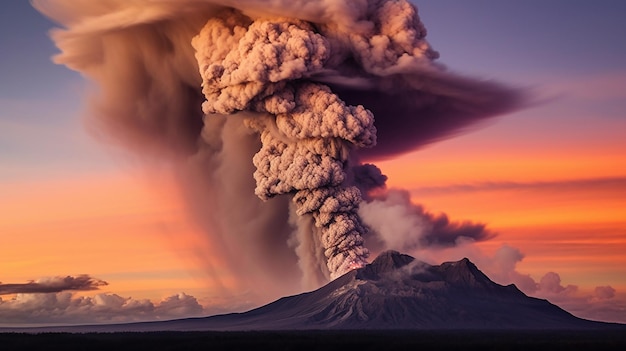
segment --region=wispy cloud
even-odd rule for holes
[[[604,73],[592,75],[563,78],[563,77],[558,78],[554,83],[545,85],[541,90],[546,94],[554,96],[566,98],[581,99],[592,101],[603,102],[613,99],[622,99],[626,98],[626,71],[616,71],[614,72]]]
[[[75,277],[73,276],[45,278],[35,281],[31,281],[26,283],[8,284],[4,284],[0,283],[0,295],[15,294],[19,294],[48,293],[56,293],[70,290],[73,291],[85,291],[96,290],[103,286],[109,285],[106,281],[94,278],[88,275],[80,275]]]
[[[562,190],[586,188],[592,187],[597,188],[626,189],[626,177],[602,177],[598,178],[571,179],[548,181],[524,182],[510,182],[506,181],[490,182],[481,182],[465,184],[455,184],[444,186],[423,187],[413,188],[411,192],[422,195],[434,195],[456,193],[481,192],[490,191],[513,190]]]

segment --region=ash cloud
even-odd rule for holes
[[[491,81],[481,81],[453,75],[445,71],[425,72],[409,70],[400,74],[387,77],[373,79],[371,85],[377,88],[366,90],[337,86],[336,91],[348,103],[355,103],[360,100],[376,117],[378,144],[375,148],[359,151],[360,156],[369,160],[378,160],[389,159],[401,154],[419,149],[424,146],[468,131],[489,121],[492,117],[509,112],[526,104],[523,94],[519,91]]]
[[[7,284],[0,283],[0,295],[17,294],[50,293],[54,293],[66,291],[86,291],[97,290],[104,286],[108,286],[108,282],[86,275],[80,275],[75,277],[74,276],[43,278],[36,281],[31,281],[27,283]]]
[[[439,54],[430,46],[416,8],[406,0],[310,1],[213,0],[141,1],[34,0],[35,7],[62,25],[50,34],[60,50],[54,61],[78,71],[96,84],[90,98],[89,126],[99,137],[124,146],[144,160],[166,164],[177,176],[191,215],[207,231],[207,246],[214,257],[204,257],[209,272],[213,261],[226,262],[231,274],[248,283],[248,288],[269,281],[275,282],[266,293],[287,292],[301,276],[317,281],[335,277],[367,262],[366,238],[371,237],[358,208],[370,199],[369,190],[383,186],[385,177],[374,165],[363,165],[360,161],[389,158],[462,131],[475,123],[522,106],[523,93],[500,84],[464,77],[450,72],[435,61]],[[430,234],[420,235],[420,245],[450,245],[460,236],[484,241],[489,235],[480,224],[451,224],[446,217],[434,217],[422,211],[420,218],[431,223]],[[217,282],[225,274],[211,274]]]
[[[447,215],[442,213],[437,215],[426,211],[422,206],[412,203],[409,192],[404,190],[392,189],[378,192],[360,205],[359,212],[364,221],[373,231],[373,237],[382,243],[381,251],[390,249],[408,252],[430,248],[438,248],[453,247],[460,243],[476,242],[492,239],[496,234],[487,229],[485,224],[466,221],[451,221]]]

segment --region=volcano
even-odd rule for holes
[[[410,256],[393,251],[383,253],[370,264],[346,274],[315,291],[283,298],[264,306],[244,313],[223,315],[196,320],[198,328],[233,330],[368,329],[569,329],[602,327],[608,324],[578,318],[546,300],[529,297],[513,285],[502,286],[492,281],[466,258],[456,262],[449,262],[433,266],[417,260]],[[180,322],[172,322],[171,327],[178,326]]]
[[[241,331],[264,330],[421,330],[448,329],[505,330],[588,329],[623,328],[623,325],[591,321],[576,317],[546,300],[529,297],[512,284],[505,286],[493,282],[466,258],[456,262],[447,262],[440,265],[430,265],[395,251],[386,251],[368,265],[345,274],[317,290],[283,298],[261,307],[246,312],[159,322],[68,327],[37,328],[30,331],[89,332],[148,331]]]

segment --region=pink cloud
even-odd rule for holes
[[[205,315],[205,308],[200,305],[195,297],[182,293],[168,297],[161,301],[156,303],[146,299],[136,299],[129,297],[123,297],[116,294],[105,293],[97,294],[91,297],[82,297],[66,292],[35,294],[37,293],[21,293],[10,299],[4,300],[0,298],[0,315],[2,315],[2,324],[9,326],[24,325],[80,324],[119,323],[173,319]]]
[[[613,287],[609,286],[597,286],[594,291],[594,295],[597,299],[604,300],[611,299],[615,297],[616,290]]]

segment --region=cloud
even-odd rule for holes
[[[55,293],[69,290],[80,291],[98,290],[100,287],[108,285],[108,283],[102,280],[94,278],[88,275],[80,275],[75,277],[71,276],[62,277],[60,276],[49,278],[43,278],[36,281],[31,281],[27,283],[19,284],[4,284],[0,283],[0,295],[10,294],[31,293]]]
[[[197,316],[203,314],[203,306],[200,305],[195,297],[180,292],[179,294],[168,297],[163,300],[155,306],[155,313],[158,319],[163,319],[184,316]]]
[[[610,322],[626,323],[626,293],[618,291],[610,286],[599,286],[590,292],[581,292],[576,285],[561,285],[559,275],[553,272],[549,272],[540,279],[538,291],[530,295],[535,297],[544,298],[564,309],[576,316],[587,319]]]
[[[577,291],[578,287],[574,285],[570,285],[564,286],[561,285],[561,279],[559,274],[554,272],[547,272],[541,278],[538,284],[538,289],[536,293],[542,296],[548,296],[560,294],[565,295],[573,294]]]
[[[503,285],[514,284],[521,290],[526,293],[535,296],[548,297],[572,295],[578,291],[578,287],[574,285],[562,286],[560,275],[555,272],[547,272],[537,281],[527,274],[520,273],[517,269],[517,264],[522,261],[525,256],[519,249],[503,243],[494,253],[492,257],[487,255],[476,249],[473,259],[477,260],[477,265],[493,280],[498,283]]]
[[[587,100],[597,102],[605,103],[611,100],[622,101],[626,98],[626,71],[614,71],[614,72],[591,75],[578,76],[574,78],[570,77],[555,77],[554,83],[550,83],[540,89],[542,93],[548,96],[554,96],[562,98],[569,98],[573,100]]]
[[[486,257],[481,260],[481,266],[484,266],[485,271],[491,279],[502,284],[514,284],[521,290],[527,293],[532,293],[536,292],[538,288],[537,284],[530,275],[520,273],[516,269],[517,263],[522,261],[522,259],[526,256],[518,249],[505,244],[498,248],[492,257]]]
[[[605,300],[614,298],[616,290],[613,287],[609,286],[599,286],[595,288],[594,293],[594,297],[600,300]]]
[[[0,295],[16,295],[9,299],[0,299],[0,314],[2,318],[1,322],[7,325],[16,324],[32,325],[59,324],[112,323],[158,320],[162,320],[203,315],[206,311],[203,306],[199,304],[195,297],[182,293],[168,297],[156,303],[146,299],[136,299],[111,293],[99,293],[92,296],[78,296],[72,291],[89,291],[96,290],[109,284],[106,282],[87,275],[45,278],[22,284],[0,284]]]
[[[66,291],[54,293],[19,293],[14,298],[5,300],[0,299],[0,313],[3,325],[33,325],[119,323],[171,319],[198,316],[202,316],[205,312],[204,308],[200,305],[195,297],[182,293],[168,297],[161,301],[155,303],[146,299],[135,299],[108,293],[97,294],[91,297],[82,297]]]
[[[556,302],[562,307],[573,314],[579,317],[594,320],[626,324],[626,297],[626,293],[620,293],[615,296],[615,298],[603,300],[595,300],[587,296],[576,299],[571,299],[567,301]]]
[[[484,182],[469,184],[457,184],[445,186],[429,187],[419,187],[411,190],[421,195],[455,194],[460,193],[488,191],[511,190],[527,190],[531,189],[544,190],[563,190],[587,188],[604,189],[626,189],[626,177],[602,177],[600,178],[574,179],[569,179],[550,181],[524,182]]]

